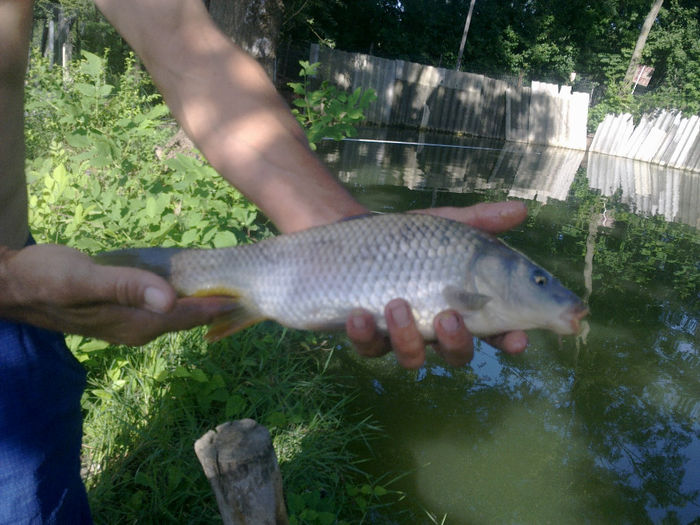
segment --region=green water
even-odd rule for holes
[[[373,443],[374,457],[365,467],[376,473],[409,473],[389,486],[406,494],[402,502],[388,514],[398,523],[432,523],[427,512],[448,524],[537,523],[689,523],[700,518],[700,252],[699,230],[700,176],[582,154],[476,141],[365,130],[360,137],[461,146],[456,148],[373,142],[322,143],[318,153],[360,201],[378,211],[398,211],[418,207],[458,205],[509,198],[525,199],[531,211],[527,223],[503,236],[508,242],[550,270],[590,304],[591,314],[582,335],[561,338],[548,332],[531,331],[528,351],[512,358],[479,341],[473,363],[460,369],[447,367],[434,355],[418,372],[400,370],[391,357],[366,361],[349,352],[341,354],[345,374],[362,392],[354,407],[370,412],[387,434]]]

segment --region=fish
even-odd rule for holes
[[[433,320],[439,312],[449,309],[457,311],[472,334],[483,337],[515,330],[546,329],[562,335],[579,333],[581,319],[588,314],[588,306],[551,274],[496,237],[463,223],[427,214],[393,213],[359,217],[262,240],[256,243],[217,249],[149,248],[131,248],[98,254],[95,258],[99,264],[136,267],[151,271],[167,279],[181,296],[232,296],[236,304],[229,313],[213,320],[206,338],[215,341],[264,320],[273,320],[290,328],[329,331],[343,328],[350,313],[359,308],[370,311],[380,331],[387,332],[383,307],[394,298],[403,298],[409,302],[418,330],[427,341],[435,340]]]

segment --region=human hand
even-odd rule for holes
[[[393,348],[400,364],[407,368],[418,368],[425,362],[425,342],[418,330],[414,321],[409,304],[401,298],[396,298],[386,305],[385,316],[389,333],[387,337],[378,332],[372,316],[369,312],[359,309],[352,313],[346,323],[347,334],[361,355],[369,357],[382,356]],[[483,203],[463,208],[444,207],[413,211],[438,216],[462,222],[491,233],[499,233],[507,230],[522,222],[527,216],[527,208],[522,202],[511,201],[496,203]],[[434,321],[437,342],[434,346],[436,352],[444,358],[447,363],[453,366],[462,366],[473,359],[473,337],[466,327],[461,316],[456,311],[447,310],[438,314]],[[513,331],[507,333],[485,338],[487,342],[507,353],[514,354],[524,351],[529,341],[524,331]]]
[[[0,251],[0,316],[53,330],[99,338],[114,343],[141,345],[166,332],[182,330],[209,323],[216,317],[230,310],[233,301],[222,297],[190,298],[177,298],[174,290],[164,279],[152,273],[134,268],[99,266],[86,255],[69,247],[47,244],[31,246],[15,251]]]

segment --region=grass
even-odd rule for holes
[[[225,421],[251,417],[269,428],[282,472],[293,523],[360,522],[372,505],[394,495],[381,486],[371,483],[358,467],[358,459],[349,447],[368,442],[376,429],[366,420],[348,426],[344,417],[351,394],[335,380],[326,367],[333,354],[322,338],[305,333],[288,331],[274,324],[265,324],[213,345],[203,341],[201,330],[166,335],[142,348],[108,347],[78,354],[90,371],[89,387],[85,395],[84,470],[95,520],[99,523],[210,523],[219,518],[215,500],[193,451],[193,442],[208,430]]]

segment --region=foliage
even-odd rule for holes
[[[103,58],[84,51],[84,59],[73,69],[70,81],[64,85],[59,75],[48,69],[45,60],[35,59],[28,81],[35,86],[27,95],[28,128],[27,139],[29,157],[28,178],[30,185],[30,217],[35,232],[42,240],[70,244],[79,249],[93,251],[121,245],[148,244],[171,246],[176,244],[213,247],[235,244],[246,239],[249,233],[257,229],[255,208],[198,159],[180,155],[161,163],[156,156],[156,149],[172,132],[172,126],[165,118],[168,112],[157,96],[146,95],[142,85],[148,80],[133,69],[133,60],[128,60],[118,87],[105,81]]]
[[[299,74],[304,82],[292,82],[288,84],[297,97],[293,102],[294,108],[292,112],[305,130],[309,141],[313,150],[317,141],[326,138],[337,140],[355,135],[355,126],[363,122],[365,111],[376,98],[374,90],[357,88],[354,92],[347,94],[325,80],[318,89],[313,90],[311,86],[311,80],[317,73],[320,63],[311,64],[307,61],[302,60]]]
[[[360,471],[348,446],[365,443],[376,430],[366,421],[350,425],[343,419],[350,393],[328,377],[326,366],[331,353],[325,340],[312,335],[286,331],[275,325],[263,325],[213,345],[204,343],[201,330],[166,335],[137,350],[71,335],[67,343],[88,371],[89,385],[84,397],[84,470],[93,512],[98,523],[165,522],[209,523],[218,519],[214,497],[192,451],[193,442],[207,430],[229,419],[252,417],[269,427],[279,456],[293,523],[359,522],[382,499],[395,496]],[[200,160],[196,153],[173,155],[162,148],[175,129],[159,97],[151,94],[151,84],[128,57],[115,83],[109,82],[104,58],[84,51],[82,60],[70,65],[67,76],[35,55],[28,75],[26,101],[30,221],[37,241],[65,243],[90,253],[126,246],[146,245],[215,247],[240,243],[269,234],[255,207]],[[367,485],[371,492],[360,499]]]
[[[700,8],[695,0],[666,0],[649,36],[643,57],[643,63],[656,68],[647,94],[638,88],[634,102],[618,99],[617,94],[642,24],[651,4],[651,0],[603,0],[596,2],[561,0],[518,0],[513,2],[476,2],[467,40],[463,62],[463,69],[499,77],[505,75],[528,79],[568,83],[571,72],[578,72],[574,87],[590,92],[594,88],[594,99],[603,103],[596,111],[632,111],[636,116],[652,107],[675,108],[688,113],[700,112]],[[407,0],[400,2],[377,0],[322,2],[318,0],[296,0],[284,27],[284,38],[291,41],[317,40],[319,35],[334,42],[339,49],[413,61],[453,68],[470,0]],[[306,20],[314,20],[313,32],[309,30]],[[592,126],[600,119],[593,116]]]
[[[671,0],[668,6],[661,10],[658,21],[658,27],[652,29],[647,46],[646,56],[648,63],[656,68],[652,79],[651,90],[640,97],[640,113],[656,108],[679,109],[688,114],[700,114],[700,8],[697,4],[684,7],[679,0]]]

